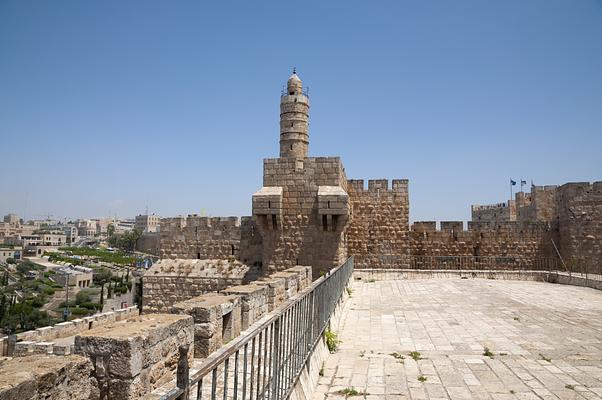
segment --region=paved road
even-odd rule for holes
[[[323,368],[315,399],[341,399],[346,397],[338,391],[354,388],[360,395],[351,399],[494,399],[602,399],[602,292],[593,289],[536,282],[446,279],[398,281],[354,282],[352,296],[345,306],[342,316],[340,336],[342,341],[339,351],[330,355]],[[414,351],[420,353],[417,362],[409,354]],[[492,353],[491,357],[484,355],[486,347]]]

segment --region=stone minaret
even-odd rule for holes
[[[295,69],[287,82],[286,93],[282,93],[280,107],[280,157],[300,159],[307,157],[309,139],[308,132],[309,104],[309,99],[307,95],[303,93],[302,83],[297,75]]]

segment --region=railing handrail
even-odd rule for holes
[[[329,281],[333,277],[337,275],[343,268],[348,267],[353,268],[353,257],[351,257],[339,266],[332,269],[312,283],[308,287],[301,291],[284,304],[277,308],[265,317],[249,327],[245,333],[240,335],[207,357],[202,363],[198,371],[188,378],[188,386],[192,387],[200,382],[213,371],[228,360],[238,352],[243,350],[251,341],[277,321],[288,311]],[[175,387],[160,397],[163,400],[170,400],[175,399],[184,393],[184,388]],[[322,326],[317,334],[317,340],[327,326]],[[329,315],[325,322],[331,317]],[[313,341],[312,347],[316,345]]]

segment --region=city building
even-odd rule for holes
[[[22,256],[22,247],[18,246],[2,245],[0,245],[0,262],[6,262],[9,258],[13,259],[17,261],[21,260]]]
[[[143,233],[156,232],[160,232],[160,217],[154,214],[148,215],[137,215],[135,218],[135,228],[143,232]]]
[[[13,225],[21,225],[23,224],[23,220],[16,214],[12,213],[5,215],[3,219],[4,222]]]
[[[74,266],[70,265],[68,266],[64,266],[52,269],[56,272],[53,277],[57,283],[64,286],[68,283],[69,286],[76,286],[80,288],[85,288],[89,287],[92,283],[93,279],[93,269],[81,266]]]

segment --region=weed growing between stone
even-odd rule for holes
[[[324,336],[326,340],[326,343],[330,353],[332,353],[336,352],[341,341],[338,339],[338,335],[334,332],[329,329],[328,329],[324,332]]]

